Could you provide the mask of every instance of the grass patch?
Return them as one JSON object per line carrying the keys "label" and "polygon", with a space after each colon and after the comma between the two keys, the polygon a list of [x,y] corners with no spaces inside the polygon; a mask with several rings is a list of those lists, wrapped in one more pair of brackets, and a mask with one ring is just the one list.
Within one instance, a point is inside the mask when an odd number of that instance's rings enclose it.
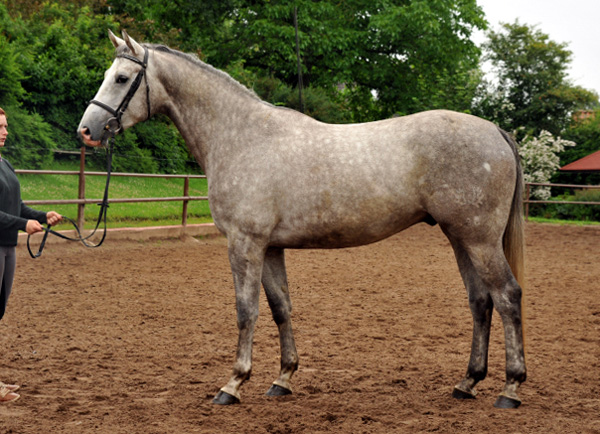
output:
{"label": "grass patch", "polygon": [[546,223],[562,225],[586,226],[593,225],[600,225],[600,222],[592,221],[588,221],[566,220],[549,218],[539,217],[534,217],[530,216],[528,220],[529,222],[540,223]]}
{"label": "grass patch", "polygon": [[[120,203],[111,204],[107,214],[108,228],[174,225],[181,224],[183,204],[180,200],[166,202]],[[184,179],[112,177],[109,189],[109,199],[124,198],[178,197],[183,196]],[[19,174],[22,200],[51,200],[78,199],[78,175],[53,175]],[[212,222],[208,201],[189,201],[188,206],[188,224]],[[85,197],[89,199],[101,199],[104,192],[106,178],[102,176],[86,176]],[[33,205],[32,208],[48,211],[52,209],[74,220],[77,220],[77,205]],[[207,196],[207,179],[190,179],[189,188],[189,196]],[[100,208],[93,204],[85,206],[85,228],[94,227]],[[63,166],[51,170],[78,170]],[[59,230],[69,228],[70,224],[57,226]]]}

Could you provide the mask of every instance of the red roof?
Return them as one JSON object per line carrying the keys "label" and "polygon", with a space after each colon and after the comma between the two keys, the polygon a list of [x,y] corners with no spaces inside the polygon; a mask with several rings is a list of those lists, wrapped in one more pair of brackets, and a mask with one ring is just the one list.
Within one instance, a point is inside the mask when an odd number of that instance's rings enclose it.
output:
{"label": "red roof", "polygon": [[600,171],[600,151],[597,151],[589,155],[566,165],[559,170],[563,171]]}

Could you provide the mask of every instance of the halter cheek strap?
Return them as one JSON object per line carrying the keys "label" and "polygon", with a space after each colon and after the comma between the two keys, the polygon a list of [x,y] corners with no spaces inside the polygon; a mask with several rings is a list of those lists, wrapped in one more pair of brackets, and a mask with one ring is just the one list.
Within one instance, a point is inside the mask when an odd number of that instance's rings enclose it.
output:
{"label": "halter cheek strap", "polygon": [[145,72],[148,64],[149,53],[148,48],[144,47],[144,59],[142,61],[135,57],[128,54],[121,54],[116,57],[119,58],[124,58],[134,62],[142,66],[142,67],[134,79],[127,93],[124,98],[116,109],[98,100],[91,100],[88,104],[94,104],[109,112],[113,117],[108,120],[104,128],[109,137],[115,135],[122,130],[122,126],[121,119],[130,102],[139,88],[139,87],[143,78],[146,85],[147,119],[149,119],[151,115],[151,108],[150,103],[149,88]]}

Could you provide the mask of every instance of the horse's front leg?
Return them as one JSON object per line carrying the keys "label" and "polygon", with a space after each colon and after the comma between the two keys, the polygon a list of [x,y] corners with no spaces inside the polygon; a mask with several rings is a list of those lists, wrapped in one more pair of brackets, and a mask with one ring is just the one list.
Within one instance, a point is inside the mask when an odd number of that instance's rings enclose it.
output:
{"label": "horse's front leg", "polygon": [[252,345],[255,326],[259,311],[259,299],[260,285],[265,251],[265,247],[251,237],[239,236],[228,238],[229,246],[229,256],[235,288],[236,298],[237,319],[239,332],[236,360],[234,365],[233,374],[229,381],[219,392],[213,400],[213,403],[225,405],[240,403],[239,389],[244,382],[250,378],[252,363]]}
{"label": "horse's front leg", "polygon": [[271,311],[275,322],[279,330],[281,354],[281,367],[279,376],[266,394],[270,396],[280,396],[292,394],[290,383],[291,377],[298,367],[298,357],[291,324],[291,313],[292,307],[288,287],[283,249],[275,248],[269,248],[266,253],[263,269],[262,281]]}

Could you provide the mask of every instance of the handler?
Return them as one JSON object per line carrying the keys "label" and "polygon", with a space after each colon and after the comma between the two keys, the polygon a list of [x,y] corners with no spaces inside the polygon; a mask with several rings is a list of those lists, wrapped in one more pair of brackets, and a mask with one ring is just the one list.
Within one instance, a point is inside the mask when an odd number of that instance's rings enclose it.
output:
{"label": "handler", "polygon": [[[18,231],[22,230],[32,234],[43,231],[42,223],[53,225],[62,220],[62,216],[54,211],[46,213],[29,208],[21,201],[20,185],[13,168],[8,161],[4,160],[0,153],[0,279],[1,283],[0,292],[0,320],[4,315],[12,287],[16,264],[16,247],[18,239]],[[21,387],[17,385],[5,384],[0,381],[0,403],[16,401],[20,396],[15,392]],[[0,107],[0,150],[4,147],[8,132],[8,126],[5,111]]]}

